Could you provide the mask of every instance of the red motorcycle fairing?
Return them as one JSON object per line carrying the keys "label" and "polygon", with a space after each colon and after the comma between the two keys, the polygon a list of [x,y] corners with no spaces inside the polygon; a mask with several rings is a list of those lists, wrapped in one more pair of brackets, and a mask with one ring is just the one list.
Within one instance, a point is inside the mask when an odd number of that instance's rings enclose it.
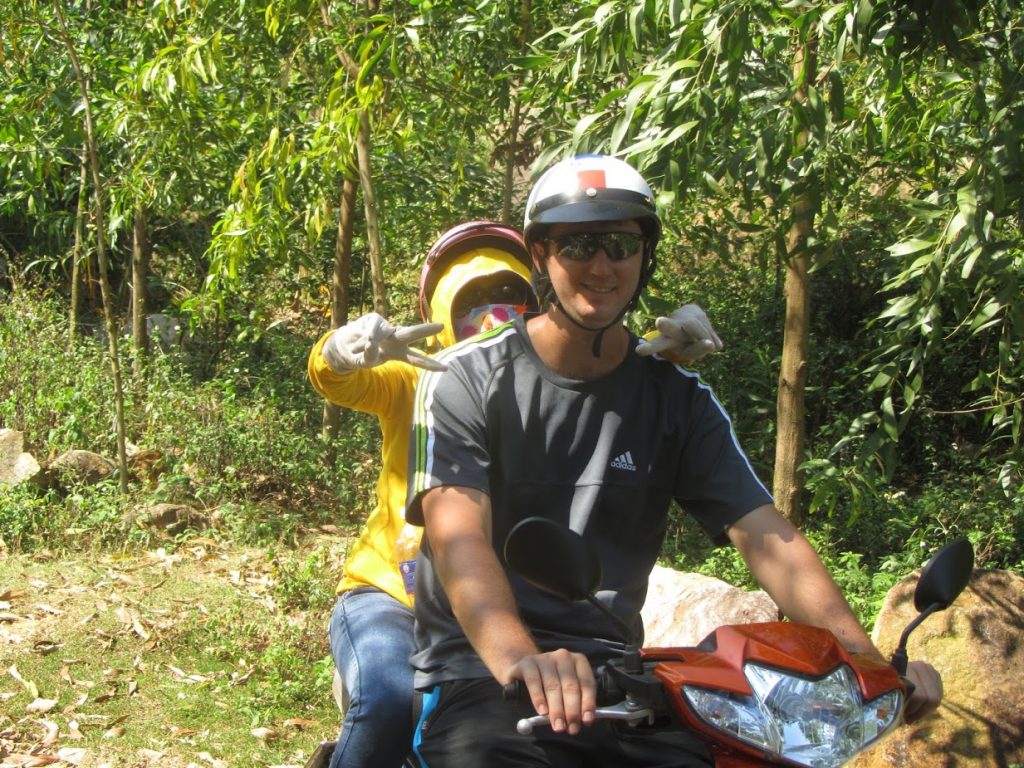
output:
{"label": "red motorcycle fairing", "polygon": [[662,681],[674,709],[681,720],[708,742],[715,742],[716,768],[740,768],[787,763],[766,756],[762,750],[733,738],[703,721],[684,701],[681,688],[686,685],[750,696],[753,692],[743,670],[745,664],[751,662],[815,679],[825,676],[842,664],[847,664],[856,676],[864,702],[895,689],[906,690],[903,681],[890,664],[871,656],[849,654],[828,630],[787,622],[770,622],[744,625],[731,625],[718,628],[696,648],[644,648],[641,652],[645,666],[654,663],[653,674]]}

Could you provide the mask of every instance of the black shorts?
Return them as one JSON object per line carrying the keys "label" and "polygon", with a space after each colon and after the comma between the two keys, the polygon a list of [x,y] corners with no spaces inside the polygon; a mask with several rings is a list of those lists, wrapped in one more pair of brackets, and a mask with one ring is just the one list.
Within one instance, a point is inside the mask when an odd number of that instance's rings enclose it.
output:
{"label": "black shorts", "polygon": [[422,768],[521,768],[526,767],[549,768],[706,768],[713,763],[707,748],[688,732],[674,729],[632,729],[625,725],[603,720],[583,729],[579,735],[555,734],[546,726],[538,726],[530,736],[519,735],[516,730],[517,720],[536,714],[531,704],[506,702],[496,681],[490,678],[444,683],[421,695],[421,713],[413,747]]}

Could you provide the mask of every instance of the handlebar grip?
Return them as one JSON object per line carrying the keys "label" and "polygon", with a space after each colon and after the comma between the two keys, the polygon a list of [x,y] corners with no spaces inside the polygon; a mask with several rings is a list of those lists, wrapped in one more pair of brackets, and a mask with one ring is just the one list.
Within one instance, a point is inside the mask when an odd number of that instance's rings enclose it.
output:
{"label": "handlebar grip", "polygon": [[906,677],[901,675],[901,678],[906,687],[906,691],[907,701],[912,697],[916,689],[915,684]]}
{"label": "handlebar grip", "polygon": [[502,696],[505,701],[513,703],[520,703],[528,700],[528,692],[524,683],[520,680],[514,680],[502,686]]}

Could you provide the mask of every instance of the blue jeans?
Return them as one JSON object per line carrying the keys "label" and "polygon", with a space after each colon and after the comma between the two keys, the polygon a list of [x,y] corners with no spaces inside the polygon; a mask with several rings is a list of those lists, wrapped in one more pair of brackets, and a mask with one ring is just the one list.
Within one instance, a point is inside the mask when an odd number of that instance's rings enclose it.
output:
{"label": "blue jeans", "polygon": [[411,750],[413,731],[413,670],[408,660],[414,650],[413,611],[385,593],[374,589],[361,589],[347,592],[339,597],[333,610],[328,630],[333,660],[342,678],[348,700],[340,734],[329,768],[372,766],[376,768],[399,768]]}

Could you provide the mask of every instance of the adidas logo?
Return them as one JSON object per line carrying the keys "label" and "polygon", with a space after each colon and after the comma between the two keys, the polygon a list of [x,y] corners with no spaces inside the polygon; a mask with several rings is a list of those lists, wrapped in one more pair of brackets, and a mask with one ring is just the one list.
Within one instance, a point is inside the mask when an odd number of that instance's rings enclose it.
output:
{"label": "adidas logo", "polygon": [[610,467],[617,469],[632,471],[636,471],[636,467],[632,460],[631,453],[627,451],[611,461]]}

